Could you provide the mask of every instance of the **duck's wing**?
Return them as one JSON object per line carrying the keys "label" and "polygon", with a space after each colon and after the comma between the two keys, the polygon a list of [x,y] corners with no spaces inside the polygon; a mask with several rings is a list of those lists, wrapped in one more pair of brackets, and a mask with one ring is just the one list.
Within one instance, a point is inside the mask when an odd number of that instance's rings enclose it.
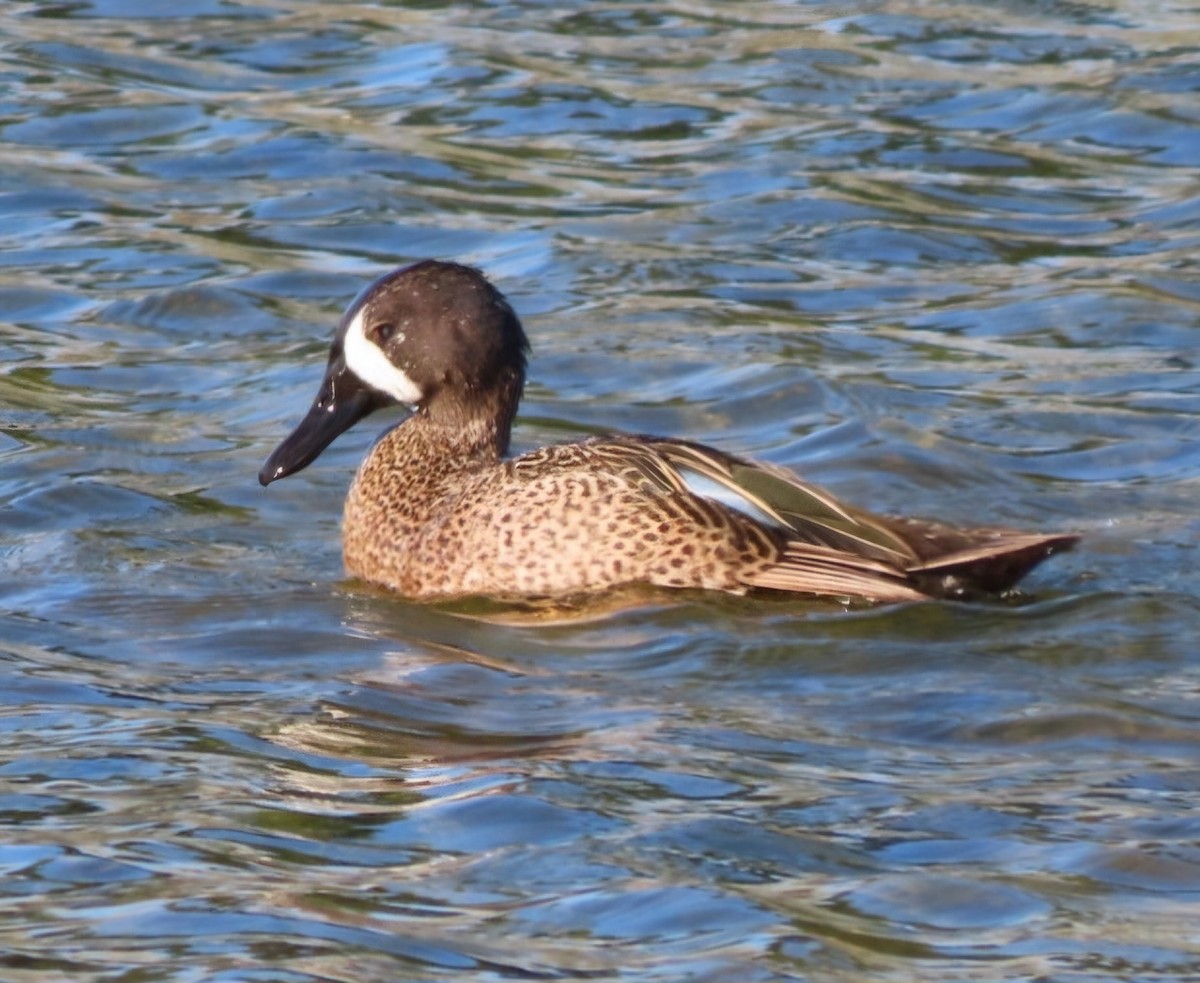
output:
{"label": "duck's wing", "polygon": [[666,438],[622,435],[586,442],[626,473],[659,489],[712,499],[782,531],[787,543],[778,565],[747,582],[754,586],[818,593],[846,593],[885,601],[1005,591],[1049,556],[1070,549],[1078,540],[1078,535],[1026,533],[1006,528],[958,528],[933,521],[876,515],[843,504],[821,487],[805,482],[786,469],[736,457],[700,444]]}
{"label": "duck's wing", "polygon": [[841,553],[877,561],[895,569],[904,569],[920,560],[913,548],[882,519],[844,505],[820,487],[804,482],[791,472],[771,465],[748,461],[699,444],[657,437],[625,436],[602,438],[588,444],[597,449],[604,448],[626,468],[635,469],[642,479],[661,489],[715,499],[730,507],[781,529],[789,541],[825,548],[831,554]]}

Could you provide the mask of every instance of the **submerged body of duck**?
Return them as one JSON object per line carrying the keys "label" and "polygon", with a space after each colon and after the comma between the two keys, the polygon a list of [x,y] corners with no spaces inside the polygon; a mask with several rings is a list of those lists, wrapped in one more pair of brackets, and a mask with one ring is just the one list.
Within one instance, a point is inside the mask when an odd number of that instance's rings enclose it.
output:
{"label": "submerged body of duck", "polygon": [[338,435],[374,410],[397,403],[415,406],[414,414],[381,437],[360,467],[347,498],[343,526],[345,564],[352,575],[418,599],[476,595],[532,597],[579,594],[638,584],[744,593],[753,589],[891,601],[1003,591],[1052,553],[1071,547],[1077,536],[1032,534],[1005,529],[961,529],[930,521],[877,516],[845,505],[786,470],[738,458],[699,444],[657,437],[616,435],[549,447],[506,460],[513,418],[523,389],[528,341],[508,301],[475,269],[450,262],[426,261],[390,273],[369,285],[350,306],[337,329],[320,392],[307,416],[268,458],[258,476],[263,485],[308,466]]}

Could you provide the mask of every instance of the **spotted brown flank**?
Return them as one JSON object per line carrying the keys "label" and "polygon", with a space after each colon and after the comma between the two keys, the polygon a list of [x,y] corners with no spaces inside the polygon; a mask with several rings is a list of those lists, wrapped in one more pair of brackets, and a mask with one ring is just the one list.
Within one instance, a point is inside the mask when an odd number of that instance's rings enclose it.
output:
{"label": "spotted brown flank", "polygon": [[271,455],[258,476],[264,485],[306,467],[339,434],[379,407],[411,401],[413,414],[382,437],[360,467],[346,500],[343,533],[346,566],[352,574],[417,599],[477,595],[532,597],[577,594],[639,583],[740,593],[761,590],[897,601],[1005,590],[1052,553],[1072,547],[1077,536],[1032,534],[997,528],[960,529],[929,521],[878,516],[850,507],[784,469],[745,460],[696,443],[648,436],[618,435],[547,447],[506,460],[512,423],[522,391],[528,345],[521,323],[505,299],[477,270],[454,263],[426,261],[392,272],[369,285],[349,307],[335,334],[322,387],[307,416]]}

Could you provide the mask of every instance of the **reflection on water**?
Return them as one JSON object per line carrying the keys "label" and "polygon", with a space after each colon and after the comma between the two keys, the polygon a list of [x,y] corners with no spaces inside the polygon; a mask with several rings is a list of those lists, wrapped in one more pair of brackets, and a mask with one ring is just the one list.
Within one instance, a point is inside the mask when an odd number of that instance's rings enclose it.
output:
{"label": "reflection on water", "polygon": [[[1160,5],[667,4],[443,5],[94,1],[13,4],[0,24],[0,580],[5,612],[0,647],[1,976],[7,979],[864,979],[1182,979],[1200,975],[1193,914],[1200,883],[1196,533],[1197,310],[1197,51],[1194,11]],[[515,439],[521,449],[609,428],[683,435],[783,463],[875,509],[1085,533],[1084,547],[1041,568],[1015,603],[880,608],[634,593],[582,608],[411,604],[339,579],[338,512],[352,470],[383,420],[345,436],[299,479],[261,491],[256,468],[311,396],[331,327],[345,302],[382,268],[429,255],[481,264],[518,306],[534,342],[533,379]]]}

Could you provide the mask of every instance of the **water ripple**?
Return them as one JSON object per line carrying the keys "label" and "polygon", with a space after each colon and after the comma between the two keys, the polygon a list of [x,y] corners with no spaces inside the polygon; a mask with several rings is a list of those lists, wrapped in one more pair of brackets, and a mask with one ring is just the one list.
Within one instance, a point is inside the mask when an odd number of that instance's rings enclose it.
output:
{"label": "water ripple", "polygon": [[[1200,976],[1193,921],[1200,886],[1196,534],[1197,129],[1194,12],[1169,5],[739,3],[376,5],[89,0],[15,5],[0,27],[0,733],[0,869],[4,870],[0,962],[12,979],[294,980],[449,979],[1182,979]],[[344,437],[303,475],[263,492],[253,477],[265,454],[313,396],[332,325],[364,278],[428,254],[481,264],[513,299],[534,341],[532,379],[515,441],[523,448],[613,428],[683,435],[785,464],[875,509],[1085,532],[1084,547],[1045,566],[1005,602],[847,610],[837,603],[633,593],[590,608],[414,605],[341,579],[337,520],[349,475],[373,438],[371,425]]]}

